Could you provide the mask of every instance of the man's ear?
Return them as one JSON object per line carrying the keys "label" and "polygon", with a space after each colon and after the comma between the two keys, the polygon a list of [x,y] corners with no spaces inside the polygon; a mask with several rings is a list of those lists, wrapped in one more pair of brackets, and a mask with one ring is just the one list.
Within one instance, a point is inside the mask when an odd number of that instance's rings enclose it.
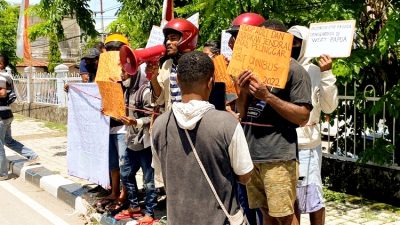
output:
{"label": "man's ear", "polygon": [[214,84],[214,78],[212,75],[209,80],[207,85],[210,90],[213,88]]}

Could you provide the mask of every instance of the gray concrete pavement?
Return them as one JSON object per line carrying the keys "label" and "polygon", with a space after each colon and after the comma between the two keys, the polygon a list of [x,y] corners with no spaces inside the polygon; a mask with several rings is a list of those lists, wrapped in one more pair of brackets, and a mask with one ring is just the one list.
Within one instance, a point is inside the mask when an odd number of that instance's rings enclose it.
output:
{"label": "gray concrete pavement", "polygon": [[5,225],[49,225],[53,224],[62,225],[77,225],[84,224],[84,221],[75,213],[73,209],[41,189],[23,181],[21,178],[13,178],[6,181],[0,181],[0,224]]}
{"label": "gray concrete pavement", "polygon": [[[27,146],[35,150],[41,156],[41,164],[48,169],[56,172],[63,177],[71,180],[82,185],[89,184],[87,181],[77,178],[69,176],[67,170],[67,162],[66,158],[67,144],[67,140],[66,133],[46,127],[44,122],[39,121],[19,116],[12,124],[12,129],[14,138],[20,141]],[[360,224],[371,225],[375,224],[394,225],[400,225],[400,208],[392,207],[381,203],[372,203],[366,202],[358,203],[328,202],[326,210],[326,225],[331,225],[346,224],[351,225]],[[309,225],[309,221],[307,216],[303,214],[301,225]],[[143,180],[138,177],[137,181],[140,182]],[[374,207],[377,204],[384,207]]]}

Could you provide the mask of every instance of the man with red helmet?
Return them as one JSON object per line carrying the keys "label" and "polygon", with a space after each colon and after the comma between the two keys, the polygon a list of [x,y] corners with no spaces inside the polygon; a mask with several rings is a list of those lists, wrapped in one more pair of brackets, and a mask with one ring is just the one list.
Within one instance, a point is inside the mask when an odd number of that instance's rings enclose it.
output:
{"label": "man with red helmet", "polygon": [[173,19],[167,23],[163,29],[165,39],[164,44],[166,46],[167,52],[166,56],[163,60],[162,65],[158,72],[158,76],[154,76],[151,80],[151,84],[153,91],[153,99],[157,105],[164,106],[164,110],[169,110],[173,102],[181,102],[181,91],[177,84],[177,64],[178,60],[184,53],[192,51],[196,48],[198,36],[198,28],[186,19]]}
{"label": "man with red helmet", "polygon": [[[239,31],[240,25],[246,25],[259,26],[265,21],[264,17],[258,14],[249,12],[250,13],[244,13],[238,16],[231,22],[231,27],[225,31],[232,35],[230,39],[228,44],[231,49],[233,49],[235,41]],[[249,206],[247,193],[246,186],[238,184],[238,189],[239,201],[247,217],[249,224],[253,225],[262,223],[262,215],[261,211],[254,209],[250,209]],[[234,105],[237,101],[231,103],[231,108],[235,108]],[[257,222],[257,220],[260,221],[261,222]]]}
{"label": "man with red helmet", "polygon": [[229,41],[229,46],[232,50],[233,49],[235,41],[239,31],[240,25],[247,25],[258,26],[262,24],[265,20],[266,19],[262,16],[258,14],[249,12],[250,13],[244,13],[238,16],[232,21],[231,26],[226,32],[230,33],[232,35]]}
{"label": "man with red helmet", "polygon": [[[313,106],[311,100],[311,81],[306,70],[292,58],[289,65],[288,79],[285,88],[281,89],[268,86],[261,83],[258,77],[248,70],[239,75],[238,82],[240,89],[237,105],[242,121],[246,123],[244,129],[255,168],[253,172],[251,180],[247,185],[247,190],[250,208],[261,208],[263,215],[263,224],[270,224],[291,225],[299,224],[295,216],[296,187],[298,180],[298,146],[296,128],[307,124]],[[285,25],[280,20],[267,20],[259,26],[281,32],[287,32]]]}

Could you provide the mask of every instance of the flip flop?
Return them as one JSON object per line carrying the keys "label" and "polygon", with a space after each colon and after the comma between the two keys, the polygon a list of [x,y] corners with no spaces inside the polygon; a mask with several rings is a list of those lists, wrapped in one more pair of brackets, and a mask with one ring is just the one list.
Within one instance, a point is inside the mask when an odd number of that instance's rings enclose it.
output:
{"label": "flip flop", "polygon": [[146,216],[141,219],[137,220],[137,224],[140,225],[153,225],[154,221],[155,222],[154,218],[147,216]]}
{"label": "flip flop", "polygon": [[114,199],[102,198],[95,202],[94,207],[99,208],[103,208],[107,205],[116,200]]}
{"label": "flip flop", "polygon": [[105,209],[107,211],[111,214],[114,215],[116,214],[127,207],[127,206],[126,202],[120,202],[119,200],[115,200],[114,202],[106,206]]}
{"label": "flip flop", "polygon": [[122,211],[113,217],[117,220],[125,219],[136,218],[142,217],[140,216],[144,215],[139,211],[135,212],[131,212],[128,210],[122,210]]}

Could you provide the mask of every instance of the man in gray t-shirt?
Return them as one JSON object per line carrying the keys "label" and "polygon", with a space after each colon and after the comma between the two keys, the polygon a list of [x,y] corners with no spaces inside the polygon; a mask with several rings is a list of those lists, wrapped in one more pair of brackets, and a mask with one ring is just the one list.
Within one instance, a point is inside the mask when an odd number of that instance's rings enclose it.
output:
{"label": "man in gray t-shirt", "polygon": [[[291,59],[288,80],[284,89],[278,89],[262,85],[258,78],[249,71],[245,71],[239,76],[238,81],[241,91],[237,103],[241,118],[246,124],[244,128],[251,155],[255,168],[250,182],[247,187],[250,208],[262,208],[264,224],[299,224],[294,215],[294,205],[296,198],[296,186],[298,177],[297,146],[297,140],[296,127],[304,125],[308,122],[309,114],[312,108],[311,99],[311,86],[310,79],[307,73],[296,61]],[[285,32],[287,28],[279,21],[269,20],[260,25],[267,28]]]}
{"label": "man in gray t-shirt", "polygon": [[227,218],[218,203],[195,157],[185,130],[187,130],[209,177],[220,199],[231,216],[239,211],[239,205],[235,193],[237,181],[244,184],[249,181],[253,167],[246,140],[242,128],[237,119],[228,112],[215,110],[214,106],[207,101],[211,92],[213,85],[214,66],[212,61],[206,54],[199,52],[190,52],[182,56],[178,62],[178,83],[182,92],[182,102],[176,102],[172,104],[172,110],[164,113],[156,119],[152,132],[153,152],[153,162],[156,172],[161,167],[167,195],[167,216],[169,225],[198,224],[205,224],[220,225],[227,224]]}

